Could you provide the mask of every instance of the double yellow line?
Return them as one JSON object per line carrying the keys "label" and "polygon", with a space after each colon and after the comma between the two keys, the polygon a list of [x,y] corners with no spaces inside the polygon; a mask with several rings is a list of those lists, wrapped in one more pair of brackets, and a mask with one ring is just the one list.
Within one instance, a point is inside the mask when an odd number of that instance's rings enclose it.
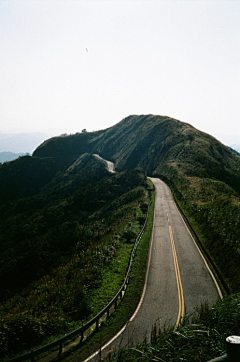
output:
{"label": "double yellow line", "polygon": [[169,231],[172,249],[173,256],[175,269],[177,283],[178,293],[179,305],[179,309],[177,321],[175,326],[175,330],[181,323],[184,315],[184,300],[183,291],[180,274],[179,268],[176,251],[174,239],[173,237],[171,225],[169,223]]}

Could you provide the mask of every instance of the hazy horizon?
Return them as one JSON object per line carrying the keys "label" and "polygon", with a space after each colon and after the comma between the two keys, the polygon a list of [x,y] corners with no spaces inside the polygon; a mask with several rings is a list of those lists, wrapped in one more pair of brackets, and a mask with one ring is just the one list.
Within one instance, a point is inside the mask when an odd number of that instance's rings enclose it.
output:
{"label": "hazy horizon", "polygon": [[[24,153],[28,153],[32,154],[35,149],[43,142],[51,137],[60,136],[61,134],[56,133],[52,132],[48,133],[44,132],[22,132],[18,133],[8,133],[4,134],[0,133],[0,153],[3,152]],[[216,138],[225,145],[231,147],[240,153],[240,142],[238,136],[230,136],[222,135],[222,138],[226,138],[226,142],[221,140],[221,137],[214,137]],[[71,134],[63,133],[69,135]]]}
{"label": "hazy horizon", "polygon": [[89,131],[104,129],[112,126],[131,114],[146,114],[165,115],[189,123],[196,128],[213,136],[226,145],[240,144],[240,69],[240,2],[229,0],[200,1],[196,0],[135,0],[129,1],[85,0],[45,0],[19,1],[9,0],[0,2],[1,59],[0,76],[1,85],[0,92],[0,134],[15,133],[43,132],[52,136],[64,133],[76,133],[85,128]]}

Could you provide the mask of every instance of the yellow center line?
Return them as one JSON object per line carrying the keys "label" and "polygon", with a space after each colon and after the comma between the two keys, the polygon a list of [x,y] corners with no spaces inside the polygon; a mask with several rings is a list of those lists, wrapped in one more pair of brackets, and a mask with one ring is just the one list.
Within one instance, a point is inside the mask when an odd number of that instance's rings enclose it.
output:
{"label": "yellow center line", "polygon": [[184,315],[184,302],[183,291],[180,274],[179,268],[176,251],[174,239],[173,237],[171,225],[169,225],[169,231],[172,249],[173,256],[175,269],[177,283],[178,293],[179,305],[179,309],[177,321],[175,326],[175,330],[181,323]]}

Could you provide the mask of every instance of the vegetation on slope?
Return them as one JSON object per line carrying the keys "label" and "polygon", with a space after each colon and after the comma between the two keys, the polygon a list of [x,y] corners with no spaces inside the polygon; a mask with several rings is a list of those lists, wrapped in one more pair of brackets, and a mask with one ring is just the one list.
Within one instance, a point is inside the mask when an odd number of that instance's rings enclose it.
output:
{"label": "vegetation on slope", "polygon": [[240,231],[239,227],[240,223],[240,198],[238,193],[230,187],[221,181],[210,179],[205,179],[193,177],[183,177],[176,181],[172,187],[176,197],[182,209],[187,217],[205,249],[211,257],[215,264],[221,272],[230,290],[235,293],[239,292],[240,288]]}
{"label": "vegetation on slope", "polygon": [[[130,183],[127,189],[122,186],[128,184],[131,173],[122,173],[122,185],[115,174],[107,177],[105,167],[90,154],[98,153],[103,157],[114,162],[118,171],[130,170],[140,166],[149,175],[163,178],[172,188],[178,200],[204,245],[223,274],[232,291],[239,292],[240,271],[239,266],[239,225],[240,159],[239,155],[223,145],[211,136],[197,130],[190,125],[168,117],[148,115],[138,116],[134,115],[126,118],[113,127],[102,131],[89,133],[85,132],[70,136],[55,137],[45,142],[37,148],[32,157],[27,156],[0,166],[0,176],[1,182],[0,199],[3,230],[0,248],[4,255],[2,260],[7,260],[7,269],[2,265],[1,271],[5,297],[10,296],[17,290],[19,284],[12,278],[10,291],[4,283],[6,270],[9,276],[16,275],[16,271],[24,269],[26,261],[29,267],[32,253],[38,262],[32,267],[32,279],[27,282],[34,282],[45,275],[49,275],[63,264],[54,264],[55,260],[74,264],[73,253],[79,240],[86,240],[87,250],[91,251],[97,240],[103,240],[108,236],[102,233],[101,225],[107,225],[110,219],[113,226],[115,221],[121,230],[121,222],[117,223],[126,214],[122,211],[129,208],[122,205],[120,201],[123,196],[120,190],[127,194],[125,206],[141,197],[139,193],[143,186],[139,184],[140,189],[136,189],[135,181]],[[20,272],[18,278],[23,288],[24,282]],[[89,173],[89,163],[94,171]],[[117,215],[117,219],[111,219],[111,215]],[[96,181],[102,179],[102,186]],[[110,234],[115,235],[111,228]],[[114,237],[109,245],[114,243]],[[104,215],[109,214],[109,219]],[[53,264],[53,269],[48,267]]]}
{"label": "vegetation on slope", "polygon": [[146,171],[148,175],[155,175],[160,174],[170,178],[173,173],[204,178],[211,178],[221,180],[239,192],[240,190],[240,160],[239,156],[211,136],[196,129],[190,125],[168,117],[149,115],[133,115],[126,118],[111,128],[97,132],[78,134],[70,136],[58,137],[48,140],[37,148],[33,154],[34,157],[53,157],[59,160],[66,160],[66,154],[68,158],[67,162],[73,163],[74,159],[84,152],[94,153],[98,153],[107,159],[115,162],[116,169],[121,170],[128,168],[142,167]]}
{"label": "vegetation on slope", "polygon": [[0,165],[0,204],[20,198],[30,196],[40,191],[43,186],[51,181],[58,171],[56,160],[52,158],[47,158],[43,159],[39,158],[34,158],[30,156],[24,156],[13,161]]}
{"label": "vegetation on slope", "polygon": [[[190,125],[168,117],[148,115],[138,116],[134,115],[126,118],[114,126],[98,132],[86,132],[68,136],[55,137],[46,141],[35,150],[32,157],[24,157],[7,165],[0,165],[0,174],[4,190],[0,189],[0,201],[7,194],[10,198],[17,192],[17,197],[32,195],[53,179],[57,173],[64,173],[85,153],[91,154],[96,153],[109,160],[114,162],[117,170],[131,169],[140,166],[149,175],[162,175],[175,182],[175,178],[184,176],[193,177],[208,178],[222,181],[240,193],[240,157],[229,148],[225,146],[211,136],[199,131]],[[14,190],[12,196],[10,190]]]}
{"label": "vegetation on slope", "polygon": [[240,198],[237,192],[221,181],[187,176],[175,178],[175,183],[166,180],[170,184],[181,207],[199,238],[204,248],[210,254],[224,276],[231,290],[236,293],[225,297],[211,308],[204,304],[192,315],[188,315],[181,326],[176,330],[156,330],[153,325],[152,340],[150,344],[141,343],[131,348],[118,350],[112,357],[111,361],[139,361],[177,361],[200,362],[210,360],[226,353],[226,337],[233,335],[240,335],[240,278],[239,261],[240,239],[239,229],[240,221]]}
{"label": "vegetation on slope", "polygon": [[[77,172],[78,163],[63,175],[60,182],[59,177],[40,193],[34,196],[3,205],[1,214],[0,247],[0,281],[2,302],[0,306],[0,332],[1,336],[0,353],[1,358],[27,349],[51,337],[68,332],[99,311],[113,296],[121,285],[127,265],[132,243],[141,227],[144,215],[141,210],[141,206],[148,198],[146,176],[138,169],[117,174],[106,174],[104,167],[93,157],[84,156],[84,163],[87,157],[96,167],[95,176],[98,180],[89,184],[85,178],[85,186],[79,186],[78,179],[84,184],[84,176],[80,176],[82,168]],[[102,289],[102,282],[111,271],[112,278],[107,277],[109,284],[108,293],[99,299],[95,289]],[[117,266],[114,260],[118,260]]]}
{"label": "vegetation on slope", "polygon": [[[142,291],[144,286],[146,266],[148,261],[149,242],[151,237],[153,220],[154,218],[154,192],[153,195],[153,201],[150,207],[146,229],[136,250],[134,257],[129,281],[124,297],[116,310],[107,321],[101,324],[101,328],[80,346],[78,345],[75,349],[71,349],[68,353],[62,355],[60,360],[69,361],[83,361],[88,357],[99,349],[99,346],[102,346],[115,336],[117,332],[121,330],[128,320],[129,321],[136,309],[142,295]],[[145,212],[148,204],[143,204],[141,208],[143,212]],[[148,182],[151,190],[152,184],[150,180]],[[151,196],[150,193],[148,201],[150,201]],[[112,278],[112,272],[109,277]],[[95,293],[99,293],[98,289]]]}

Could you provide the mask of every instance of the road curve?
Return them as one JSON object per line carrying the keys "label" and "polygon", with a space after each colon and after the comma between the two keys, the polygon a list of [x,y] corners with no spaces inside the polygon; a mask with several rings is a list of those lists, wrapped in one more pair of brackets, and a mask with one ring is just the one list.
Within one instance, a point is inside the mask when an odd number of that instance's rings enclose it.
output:
{"label": "road curve", "polygon": [[115,173],[114,168],[114,163],[110,161],[108,161],[104,159],[100,156],[98,154],[94,154],[92,155],[99,159],[105,162],[107,166],[108,171],[112,173]]}
{"label": "road curve", "polygon": [[[154,221],[149,253],[149,261],[146,276],[145,286],[141,300],[136,311],[128,323],[121,332],[102,348],[102,356],[115,347],[122,347],[128,345],[133,345],[144,340],[150,341],[151,331],[154,324],[161,328],[165,326],[177,326],[181,321],[184,314],[188,314],[194,312],[195,308],[201,304],[206,302],[211,305],[222,297],[221,292],[213,276],[188,229],[175,203],[171,192],[168,186],[162,180],[155,178],[150,178],[155,187],[156,193],[155,202]],[[84,361],[98,361],[99,355],[93,355]]]}

